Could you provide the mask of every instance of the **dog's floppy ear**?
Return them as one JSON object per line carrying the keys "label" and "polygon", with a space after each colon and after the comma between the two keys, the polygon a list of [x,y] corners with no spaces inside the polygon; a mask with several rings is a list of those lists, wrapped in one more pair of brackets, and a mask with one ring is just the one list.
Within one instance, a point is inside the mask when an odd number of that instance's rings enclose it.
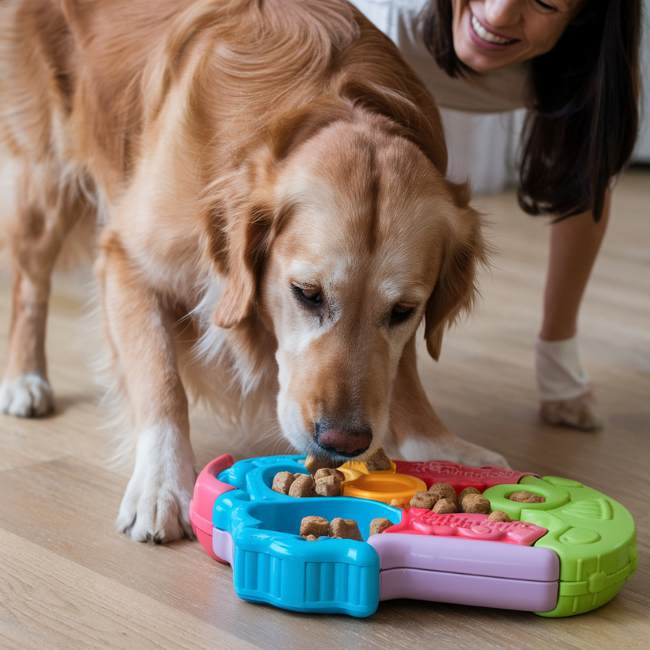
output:
{"label": "dog's floppy ear", "polygon": [[425,336],[428,352],[437,361],[440,355],[444,330],[456,320],[462,312],[471,310],[476,294],[476,271],[479,264],[486,262],[486,250],[482,239],[480,219],[478,213],[466,205],[466,197],[463,189],[453,187],[452,192],[456,193],[455,199],[458,203],[450,230],[448,244],[441,263],[438,279],[425,309]]}
{"label": "dog's floppy ear", "polygon": [[213,321],[217,326],[228,329],[236,327],[254,314],[259,283],[263,270],[264,263],[272,243],[289,220],[295,206],[288,202],[276,208],[258,196],[253,196],[249,202],[244,201],[238,209],[238,215],[228,224],[222,211],[218,210],[213,211],[211,221],[211,236],[209,240],[210,254],[220,274],[226,277],[226,285],[213,314]]}
{"label": "dog's floppy ear", "polygon": [[233,328],[249,318],[253,313],[257,291],[257,284],[274,219],[273,210],[265,205],[257,204],[243,207],[244,212],[227,232],[221,230],[220,235],[227,242],[225,249],[213,250],[211,255],[218,260],[221,273],[226,276],[226,284],[213,315],[213,322],[218,326],[224,328]]}
{"label": "dog's floppy ear", "polygon": [[261,191],[257,186],[270,187],[280,165],[303,143],[324,128],[338,120],[350,120],[350,108],[327,98],[300,106],[280,116],[268,129],[265,135],[265,150],[269,157],[261,154],[261,164],[250,178],[242,179],[235,192],[239,199],[229,204],[230,215],[223,210],[212,209],[209,226],[211,234],[210,253],[221,274],[226,276],[226,286],[213,315],[213,322],[221,328],[233,328],[251,316],[254,310],[259,278],[268,249],[292,212],[291,203],[277,208],[269,206],[270,202],[249,197],[246,192],[259,196]]}

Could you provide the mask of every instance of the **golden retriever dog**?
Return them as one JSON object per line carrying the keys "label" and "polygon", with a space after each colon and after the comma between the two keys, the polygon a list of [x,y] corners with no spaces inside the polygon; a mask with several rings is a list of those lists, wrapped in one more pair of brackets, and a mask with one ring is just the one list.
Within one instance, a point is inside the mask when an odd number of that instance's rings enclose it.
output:
{"label": "golden retriever dog", "polygon": [[134,441],[134,467],[117,517],[118,528],[135,540],[170,541],[191,533],[187,512],[196,470],[189,435],[188,394],[207,395],[224,419],[269,411],[275,415],[262,426],[277,428],[296,450],[341,460],[370,454],[382,445],[390,454],[413,459],[444,458],[476,464],[503,464],[503,457],[462,440],[445,429],[427,399],[416,370],[415,333],[422,320],[429,353],[437,360],[445,327],[473,302],[476,266],[485,257],[478,214],[469,207],[465,190],[445,181],[446,151],[436,105],[387,39],[343,0],[8,0],[0,6],[0,129],[3,175],[11,174],[10,222],[3,227],[12,254],[14,278],[10,347],[0,403],[3,412],[24,417],[45,415],[54,406],[43,351],[50,279],[57,255],[70,230],[81,220],[98,222],[96,271],[112,378],[129,414],[128,432]]}

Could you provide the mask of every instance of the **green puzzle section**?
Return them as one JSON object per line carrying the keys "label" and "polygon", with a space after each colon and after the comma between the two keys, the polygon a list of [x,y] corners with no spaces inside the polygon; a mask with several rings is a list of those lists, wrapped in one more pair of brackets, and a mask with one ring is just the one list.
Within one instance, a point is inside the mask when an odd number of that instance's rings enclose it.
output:
{"label": "green puzzle section", "polygon": [[[560,557],[560,582],[557,606],[549,612],[539,612],[541,616],[557,617],[574,615],[595,609],[613,598],[636,568],[637,559],[634,521],[630,513],[619,503],[600,492],[569,479],[551,476],[540,478],[525,475],[517,485],[499,485],[488,488],[484,494],[490,501],[493,510],[503,510],[513,519],[530,522],[548,529],[548,533],[533,545],[551,549]],[[544,503],[518,503],[507,498],[509,494],[523,489],[545,497]]]}

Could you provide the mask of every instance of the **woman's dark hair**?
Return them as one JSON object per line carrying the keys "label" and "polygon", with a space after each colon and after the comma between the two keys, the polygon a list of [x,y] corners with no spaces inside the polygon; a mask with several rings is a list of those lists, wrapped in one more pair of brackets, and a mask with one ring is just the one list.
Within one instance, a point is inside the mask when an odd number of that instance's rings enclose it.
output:
{"label": "woman's dark hair", "polygon": [[[519,204],[531,215],[554,214],[560,219],[591,209],[597,222],[601,217],[610,180],[619,173],[630,157],[637,137],[639,117],[639,58],[641,15],[641,0],[587,0],[551,51],[531,61],[533,104],[526,120],[520,166]],[[452,20],[452,0],[431,0],[423,18],[424,41],[440,67],[454,78],[476,74],[457,57],[453,43]]]}

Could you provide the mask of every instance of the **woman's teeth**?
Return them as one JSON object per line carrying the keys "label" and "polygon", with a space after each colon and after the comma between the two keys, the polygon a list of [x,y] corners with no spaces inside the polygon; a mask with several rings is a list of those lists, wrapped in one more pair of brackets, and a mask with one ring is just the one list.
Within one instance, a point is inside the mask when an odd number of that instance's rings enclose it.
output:
{"label": "woman's teeth", "polygon": [[496,35],[486,30],[476,17],[472,15],[471,20],[472,27],[478,36],[485,41],[496,44],[504,45],[512,43],[517,39],[507,39]]}

